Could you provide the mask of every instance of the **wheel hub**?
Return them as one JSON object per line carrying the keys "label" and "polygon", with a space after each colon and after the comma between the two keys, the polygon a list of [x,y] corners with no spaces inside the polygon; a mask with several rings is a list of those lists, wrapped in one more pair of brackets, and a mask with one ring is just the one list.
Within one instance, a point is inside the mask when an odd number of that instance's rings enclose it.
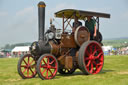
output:
{"label": "wheel hub", "polygon": [[28,69],[32,68],[30,67],[32,66],[28,66]]}
{"label": "wheel hub", "polygon": [[50,69],[52,67],[49,65],[48,64],[47,69]]}
{"label": "wheel hub", "polygon": [[91,61],[95,60],[93,55],[91,55],[90,58],[90,60],[93,60]]}

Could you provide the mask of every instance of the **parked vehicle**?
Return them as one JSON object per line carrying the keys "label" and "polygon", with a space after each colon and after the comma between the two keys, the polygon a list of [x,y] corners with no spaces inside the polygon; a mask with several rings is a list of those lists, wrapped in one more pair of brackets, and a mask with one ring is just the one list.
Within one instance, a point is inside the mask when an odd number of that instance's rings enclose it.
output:
{"label": "parked vehicle", "polygon": [[[39,40],[32,43],[31,47],[30,48],[31,54],[28,54],[20,58],[18,64],[18,72],[19,74],[23,79],[28,78],[32,78],[36,76],[37,73],[41,79],[51,79],[55,77],[58,71],[61,74],[70,74],[74,73],[77,68],[81,70],[84,74],[88,75],[93,74],[97,74],[102,70],[104,62],[104,54],[101,47],[102,43],[102,37],[100,32],[99,34],[99,17],[108,18],[110,18],[110,14],[101,13],[86,11],[77,10],[73,9],[66,9],[59,11],[55,13],[55,17],[60,18],[62,18],[62,22],[63,28],[61,29],[57,29],[54,27],[56,26],[51,23],[51,26],[47,32],[45,33],[45,6],[46,6],[44,2],[39,2],[38,6],[39,20]],[[71,29],[73,29],[72,24],[71,26],[70,21],[75,19],[75,17],[78,17],[79,20],[83,20],[85,21],[87,16],[93,16],[95,19],[97,23],[97,38],[94,40],[90,40],[90,32],[89,32],[87,27],[83,26],[78,26],[74,32],[72,30],[72,33],[65,32],[66,29],[68,25],[69,25]]]}

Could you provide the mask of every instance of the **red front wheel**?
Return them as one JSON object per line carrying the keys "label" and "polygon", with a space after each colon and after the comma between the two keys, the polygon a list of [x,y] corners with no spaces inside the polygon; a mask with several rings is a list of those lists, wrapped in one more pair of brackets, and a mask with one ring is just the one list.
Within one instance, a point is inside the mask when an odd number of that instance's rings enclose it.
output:
{"label": "red front wheel", "polygon": [[51,79],[55,77],[58,70],[58,62],[54,56],[50,54],[46,54],[42,55],[39,59],[37,63],[37,72],[40,78],[44,80],[45,79]]}
{"label": "red front wheel", "polygon": [[78,62],[80,69],[84,72],[82,73],[89,74],[95,74],[99,73],[102,69],[104,62],[104,54],[101,47],[98,42],[94,41],[87,41],[89,42],[85,42],[81,47],[79,51],[79,55]]}
{"label": "red front wheel", "polygon": [[20,76],[24,79],[28,78],[32,78],[35,77],[36,73],[36,61],[35,61],[33,56],[30,54],[28,54],[24,56],[19,59],[17,67],[18,72]]}

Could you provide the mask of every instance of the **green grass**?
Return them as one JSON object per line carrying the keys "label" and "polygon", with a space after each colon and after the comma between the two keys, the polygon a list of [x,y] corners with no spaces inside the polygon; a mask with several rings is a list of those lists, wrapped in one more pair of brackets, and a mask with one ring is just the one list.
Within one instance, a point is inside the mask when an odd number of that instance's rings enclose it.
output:
{"label": "green grass", "polygon": [[128,56],[105,56],[105,61],[103,70],[100,74],[92,75],[83,75],[83,73],[81,71],[77,70],[74,74],[66,76],[58,74],[57,75],[54,79],[50,80],[41,80],[37,75],[36,78],[28,79],[23,79],[18,75],[17,70],[17,66],[18,58],[10,58],[12,59],[5,58],[1,58],[0,61],[0,85],[128,85]]}

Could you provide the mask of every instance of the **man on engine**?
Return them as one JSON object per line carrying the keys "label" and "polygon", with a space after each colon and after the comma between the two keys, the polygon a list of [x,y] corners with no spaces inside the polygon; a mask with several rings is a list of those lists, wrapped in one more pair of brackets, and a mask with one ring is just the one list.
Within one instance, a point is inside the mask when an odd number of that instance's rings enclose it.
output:
{"label": "man on engine", "polygon": [[82,23],[79,21],[77,15],[74,20],[75,20],[73,23],[73,32],[75,32],[75,31],[78,26],[82,26]]}
{"label": "man on engine", "polygon": [[95,32],[97,32],[96,27],[96,22],[93,18],[92,20],[92,16],[88,16],[86,21],[85,24],[85,25],[88,29],[90,33],[90,40],[93,40],[95,38],[97,33]]}

